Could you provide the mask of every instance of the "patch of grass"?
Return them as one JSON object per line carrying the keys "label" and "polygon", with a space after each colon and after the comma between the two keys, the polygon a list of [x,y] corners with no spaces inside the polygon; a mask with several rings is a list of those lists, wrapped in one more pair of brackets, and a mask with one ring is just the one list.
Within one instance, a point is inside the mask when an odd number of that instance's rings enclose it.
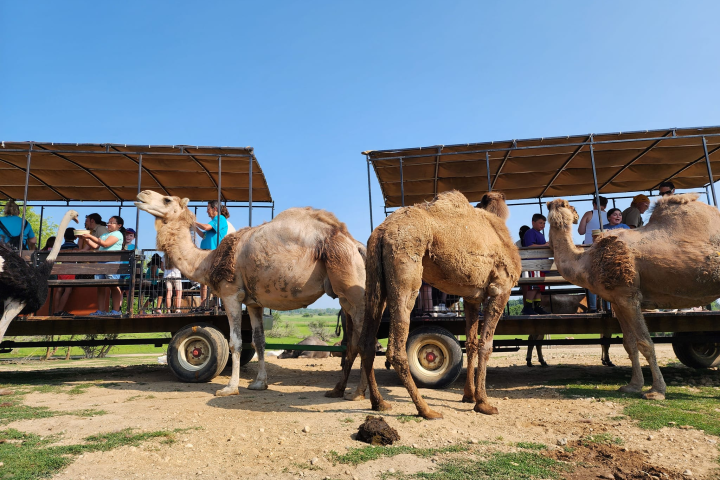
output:
{"label": "patch of grass", "polygon": [[79,384],[75,385],[69,390],[66,393],[69,395],[79,395],[84,393],[91,387],[97,385],[94,383],[82,383],[84,384]]}
{"label": "patch of grass", "polygon": [[[628,417],[637,421],[641,428],[655,430],[672,425],[688,425],[712,435],[720,436],[720,413],[716,410],[720,396],[720,391],[710,387],[697,387],[692,389],[675,386],[667,387],[666,400],[658,401],[643,400],[639,394],[628,394],[616,391],[620,386],[625,384],[629,377],[627,374],[612,373],[608,378],[592,374],[584,373],[577,383],[567,385],[559,391],[564,396],[574,398],[601,397],[623,405],[623,414],[627,416],[613,419],[624,419]],[[680,373],[694,377],[699,375],[686,368],[671,368],[667,367],[662,370],[666,377],[678,376]],[[644,372],[646,380],[650,378],[649,372]]]}
{"label": "patch of grass", "polygon": [[329,452],[333,463],[338,463],[356,465],[384,457],[391,457],[402,454],[412,454],[421,457],[428,457],[439,454],[465,452],[469,450],[469,446],[465,445],[454,445],[440,448],[414,448],[407,446],[394,446],[378,447],[372,446],[350,449],[346,454],[342,455],[333,451]]}
{"label": "patch of grass", "polygon": [[531,450],[543,450],[548,449],[546,445],[541,443],[527,442],[517,442],[516,445],[519,448]]}
{"label": "patch of grass", "polygon": [[354,421],[353,418],[349,417],[341,419],[340,418],[340,422],[345,423],[352,423]]}
{"label": "patch of grass", "polygon": [[622,438],[616,437],[608,433],[600,433],[598,434],[590,435],[582,439],[582,444],[589,447],[589,444],[614,445],[623,445],[624,441]]}
{"label": "patch of grass", "polygon": [[527,480],[539,478],[548,479],[560,478],[562,472],[569,471],[571,467],[567,465],[536,453],[526,452],[516,452],[514,453],[496,453],[485,459],[471,458],[454,459],[441,463],[437,471],[433,472],[425,472],[403,477],[405,478],[435,480],[478,480],[482,479],[505,480]]}
{"label": "patch of grass", "polygon": [[32,480],[46,478],[54,475],[66,467],[74,460],[73,456],[96,451],[106,451],[123,446],[138,446],[143,442],[156,438],[162,438],[166,441],[170,440],[174,441],[174,431],[164,431],[146,432],[134,434],[130,428],[117,432],[87,437],[84,444],[57,446],[51,445],[58,437],[42,437],[38,435],[21,432],[13,429],[0,431],[0,450],[0,456],[3,460],[4,464],[0,478],[18,480]]}
{"label": "patch of grass", "polygon": [[423,421],[422,417],[410,415],[399,415],[397,418],[398,421],[402,423],[416,422],[418,423]]}
{"label": "patch of grass", "polygon": [[42,418],[47,418],[55,416],[68,415],[86,417],[106,414],[106,411],[90,409],[71,411],[59,411],[51,410],[47,407],[36,407],[24,405],[21,403],[23,395],[17,392],[15,394],[3,397],[3,402],[0,407],[0,425],[6,425],[12,422],[22,420]]}

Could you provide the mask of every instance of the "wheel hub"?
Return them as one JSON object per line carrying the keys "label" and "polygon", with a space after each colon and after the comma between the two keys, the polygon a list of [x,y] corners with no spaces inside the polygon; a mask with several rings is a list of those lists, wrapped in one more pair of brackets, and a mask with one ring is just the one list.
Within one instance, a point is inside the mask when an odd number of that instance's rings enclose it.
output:
{"label": "wheel hub", "polygon": [[425,369],[431,371],[436,371],[445,367],[446,360],[445,355],[440,346],[433,343],[428,343],[421,346],[418,352],[418,359],[421,366]]}
{"label": "wheel hub", "polygon": [[202,354],[202,349],[200,348],[194,348],[191,353],[194,358],[199,358]]}

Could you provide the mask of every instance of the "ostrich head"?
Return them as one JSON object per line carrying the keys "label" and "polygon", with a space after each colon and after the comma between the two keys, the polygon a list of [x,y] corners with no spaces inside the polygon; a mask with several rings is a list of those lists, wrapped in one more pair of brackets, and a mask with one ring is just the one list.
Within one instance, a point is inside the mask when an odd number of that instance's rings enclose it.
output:
{"label": "ostrich head", "polygon": [[574,207],[570,205],[568,201],[563,199],[557,199],[547,203],[548,211],[548,221],[552,227],[556,227],[565,229],[569,229],[571,224],[577,224],[579,219],[579,215]]}
{"label": "ostrich head", "polygon": [[191,212],[187,209],[187,205],[190,200],[186,198],[182,199],[176,196],[164,196],[156,192],[150,190],[146,190],[137,195],[138,201],[134,203],[138,208],[156,217],[156,221],[165,224],[171,223],[175,224],[179,223],[190,228],[195,220]]}

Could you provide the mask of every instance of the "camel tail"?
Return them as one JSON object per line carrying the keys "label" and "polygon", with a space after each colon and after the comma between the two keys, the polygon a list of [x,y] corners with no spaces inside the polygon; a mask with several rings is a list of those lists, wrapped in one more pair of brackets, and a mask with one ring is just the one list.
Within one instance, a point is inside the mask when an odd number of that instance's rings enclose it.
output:
{"label": "camel tail", "polygon": [[376,230],[376,234],[371,235],[367,246],[366,269],[365,312],[365,318],[363,324],[363,337],[370,346],[370,335],[373,341],[372,344],[374,347],[374,341],[377,332],[371,330],[377,326],[384,310],[387,293],[386,289],[383,262],[383,248],[384,238],[381,230]]}

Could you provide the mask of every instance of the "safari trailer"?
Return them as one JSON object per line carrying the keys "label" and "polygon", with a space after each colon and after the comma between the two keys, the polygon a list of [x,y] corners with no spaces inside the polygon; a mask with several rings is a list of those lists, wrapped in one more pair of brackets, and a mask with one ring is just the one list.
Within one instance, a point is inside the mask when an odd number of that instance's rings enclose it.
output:
{"label": "safari trailer", "polygon": [[[602,194],[615,206],[617,201],[632,198],[631,191],[656,196],[660,182],[672,180],[678,189],[697,189],[710,205],[718,206],[714,183],[720,179],[720,126],[584,135],[371,151],[366,151],[370,216],[370,231],[374,229],[371,168],[378,180],[386,216],[398,208],[432,200],[438,193],[458,189],[472,203],[479,202],[486,193],[497,190],[505,194],[509,206],[536,205],[539,213],[544,213],[544,202],[561,197],[573,203],[592,200]],[[458,305],[446,312],[424,310],[418,302],[411,314],[411,329],[407,347],[411,372],[418,385],[440,388],[453,382],[461,372],[464,343],[455,337],[466,333],[461,298],[450,298],[445,303]],[[495,339],[494,350],[515,350],[528,345],[622,344],[620,325],[611,312],[512,316],[507,308],[495,331],[496,336],[521,336],[525,338]],[[679,360],[691,368],[707,368],[720,365],[720,311],[695,312],[648,312],[644,314],[650,332],[672,333],[672,337],[653,335],[654,343],[671,343]],[[546,295],[573,294],[583,295],[585,290],[569,283],[558,273],[549,247],[520,248],[523,271],[546,271],[546,277],[520,278],[519,285],[541,284],[546,286]],[[604,339],[525,340],[526,336],[546,334],[603,334]],[[386,311],[378,335],[382,338],[388,335],[389,317]],[[517,288],[512,296],[521,295]]]}
{"label": "safari trailer", "polygon": [[[47,207],[116,208],[119,216],[126,210],[135,211],[136,240],[151,232],[140,232],[139,211],[133,204],[137,194],[144,189],[191,200],[189,207],[196,211],[213,199],[229,207],[247,208],[247,224],[252,226],[253,209],[269,209],[274,217],[274,203],[265,177],[252,147],[165,146],[113,144],[80,144],[29,142],[2,142],[0,148],[0,196],[10,199],[22,199],[24,205],[39,207],[41,222]],[[33,316],[23,316],[12,321],[0,346],[0,352],[8,353],[12,348],[66,346],[147,344],[158,346],[168,344],[168,365],[180,380],[192,382],[209,381],[222,371],[228,360],[229,323],[220,308],[197,313],[189,308],[179,314],[137,314],[130,307],[119,316],[89,316],[96,308],[96,289],[115,285],[128,289],[128,306],[139,296],[142,303],[146,279],[143,272],[148,249],[112,252],[61,252],[53,269],[53,275],[76,275],[73,280],[50,280],[50,287],[74,287],[66,309],[75,316],[70,317],[52,316],[49,301]],[[169,338],[122,338],[97,340],[25,341],[9,340],[8,337],[128,334],[169,333]],[[21,252],[21,256],[33,265],[43,261],[48,252]],[[250,343],[242,345],[241,365],[249,362],[255,353]],[[244,312],[242,322],[243,338],[252,338],[249,317]],[[95,274],[121,274],[121,279],[94,279]],[[264,322],[269,329],[273,320],[268,315]]]}

